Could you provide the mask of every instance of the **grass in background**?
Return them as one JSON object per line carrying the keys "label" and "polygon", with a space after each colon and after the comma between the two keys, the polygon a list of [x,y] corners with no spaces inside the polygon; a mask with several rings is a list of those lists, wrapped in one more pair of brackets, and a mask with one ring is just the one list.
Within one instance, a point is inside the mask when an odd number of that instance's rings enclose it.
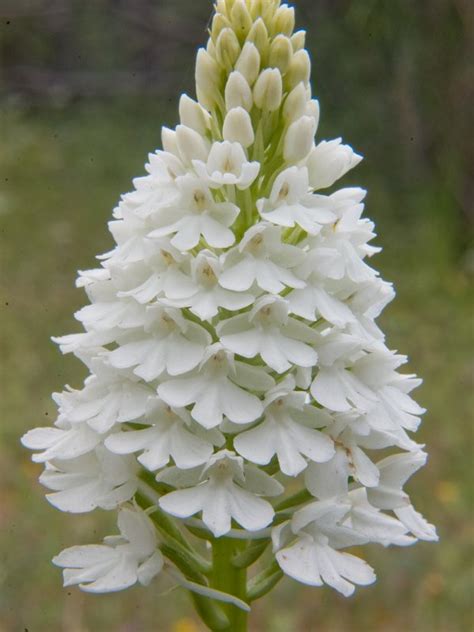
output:
{"label": "grass in background", "polygon": [[[85,373],[77,359],[61,356],[49,337],[80,330],[71,314],[85,303],[84,293],[74,288],[76,270],[95,266],[94,257],[113,245],[105,227],[120,193],[131,189],[131,177],[142,173],[146,153],[158,145],[163,108],[149,102],[139,110],[117,104],[70,108],[66,111],[38,111],[23,115],[8,109],[0,113],[0,481],[0,632],[195,632],[199,631],[186,596],[179,590],[168,595],[169,586],[159,580],[147,589],[137,588],[116,595],[90,596],[73,589],[62,589],[60,572],[49,563],[52,556],[68,545],[97,542],[110,532],[111,515],[101,512],[76,517],[62,514],[48,505],[37,479],[42,467],[30,463],[30,454],[19,445],[19,438],[27,429],[52,422],[56,412],[49,395],[67,383],[79,387]],[[416,398],[429,409],[417,440],[428,445],[429,463],[409,484],[416,506],[439,528],[440,544],[421,543],[410,549],[364,547],[363,556],[375,566],[379,579],[375,586],[360,590],[348,601],[328,589],[310,589],[285,580],[271,596],[256,604],[252,619],[252,632],[400,632],[462,632],[472,629],[471,546],[474,534],[471,518],[473,382],[470,361],[473,339],[468,257],[459,252],[455,213],[449,197],[430,182],[416,184],[408,191],[388,191],[389,179],[386,174],[369,175],[380,167],[370,162],[346,181],[369,187],[368,215],[376,220],[383,252],[374,263],[386,279],[394,281],[399,295],[381,319],[390,347],[410,354],[409,370],[420,374],[425,381]]]}

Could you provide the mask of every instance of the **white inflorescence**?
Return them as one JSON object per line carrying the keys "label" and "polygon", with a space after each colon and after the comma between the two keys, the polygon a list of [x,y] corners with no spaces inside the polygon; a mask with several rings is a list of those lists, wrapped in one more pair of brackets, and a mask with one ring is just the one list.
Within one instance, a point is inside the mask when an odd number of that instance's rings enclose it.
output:
{"label": "white inflorescence", "polygon": [[[375,320],[395,293],[367,262],[380,249],[368,244],[374,236],[372,222],[362,217],[365,191],[357,187],[326,191],[362,159],[340,140],[314,142],[320,111],[310,87],[310,63],[303,31],[294,32],[294,10],[276,0],[218,0],[208,45],[198,52],[196,70],[197,101],[181,96],[179,126],[162,131],[163,148],[148,156],[147,175],[134,180],[134,191],[123,196],[108,226],[117,245],[100,258],[101,268],[80,272],[77,285],[85,289],[91,303],[75,315],[86,331],[57,339],[63,353],[74,353],[91,371],[82,389],[54,394],[60,412],[54,427],[31,430],[22,441],[46,467],[39,480],[49,489],[48,501],[62,511],[80,513],[99,508],[118,511],[119,536],[107,537],[103,544],[68,548],[53,560],[64,569],[65,584],[97,592],[120,590],[138,582],[145,584],[170,564],[150,517],[157,505],[172,524],[193,524],[215,537],[272,538],[274,556],[285,574],[311,586],[326,583],[345,595],[375,580],[372,568],[344,548],[371,542],[406,546],[417,539],[436,540],[436,530],[416,512],[402,486],[425,462],[426,455],[407,433],[416,431],[423,409],[408,395],[421,381],[397,371],[407,358],[389,350]],[[275,505],[300,491],[283,512],[275,512]]]}

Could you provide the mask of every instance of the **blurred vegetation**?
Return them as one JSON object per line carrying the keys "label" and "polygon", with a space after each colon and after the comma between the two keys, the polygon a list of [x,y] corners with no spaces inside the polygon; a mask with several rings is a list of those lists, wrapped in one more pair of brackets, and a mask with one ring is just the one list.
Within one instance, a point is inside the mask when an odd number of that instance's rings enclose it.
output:
{"label": "blurred vegetation", "polygon": [[[61,588],[60,572],[48,562],[61,548],[77,543],[97,542],[110,531],[110,516],[101,512],[83,516],[64,516],[48,505],[36,480],[40,471],[19,444],[19,436],[30,427],[50,423],[56,413],[49,394],[67,383],[78,385],[84,374],[77,360],[61,357],[48,337],[79,330],[71,316],[86,300],[74,286],[75,270],[94,266],[94,256],[112,245],[105,226],[120,192],[129,190],[131,177],[142,173],[146,153],[159,145],[160,125],[176,123],[178,93],[192,90],[194,48],[205,40],[204,26],[210,13],[209,1],[115,0],[0,0],[0,495],[0,632],[198,632],[186,595],[159,582],[121,594],[96,597]],[[402,0],[298,0],[298,23],[306,28],[314,62],[314,89],[322,104],[321,139],[341,135],[367,158],[344,182],[369,188],[367,215],[375,219],[384,251],[374,263],[386,278],[395,282],[399,295],[381,319],[391,347],[411,355],[410,369],[425,377],[417,399],[429,409],[419,435],[430,453],[429,465],[409,484],[418,507],[439,529],[441,542],[404,549],[366,548],[362,553],[377,569],[379,582],[346,601],[328,589],[310,589],[285,580],[271,596],[256,604],[251,632],[463,632],[473,629],[472,524],[473,297],[472,182],[468,175],[472,149],[468,103],[473,91],[472,66],[474,5],[468,0],[431,0],[425,3]]]}

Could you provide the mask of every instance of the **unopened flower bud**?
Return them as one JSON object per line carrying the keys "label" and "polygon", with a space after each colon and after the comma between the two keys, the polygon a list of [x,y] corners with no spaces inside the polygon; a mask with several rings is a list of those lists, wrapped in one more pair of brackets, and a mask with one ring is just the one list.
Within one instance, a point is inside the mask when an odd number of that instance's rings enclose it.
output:
{"label": "unopened flower bud", "polygon": [[285,83],[288,90],[292,90],[295,86],[301,82],[308,85],[311,72],[311,63],[309,55],[306,50],[300,50],[294,54],[287,71],[285,78]]}
{"label": "unopened flower bud", "polygon": [[183,93],[180,99],[179,106],[180,121],[184,125],[191,128],[203,136],[205,135],[210,126],[210,115],[201,105]]}
{"label": "unopened flower bud", "polygon": [[314,137],[316,129],[314,117],[304,116],[291,124],[287,132],[284,144],[284,158],[287,163],[297,163],[304,159],[310,152],[314,144]]}
{"label": "unopened flower bud", "polygon": [[178,125],[176,129],[176,141],[180,156],[184,162],[190,164],[194,159],[206,161],[209,152],[209,148],[208,144],[202,136],[194,130],[184,125]]}
{"label": "unopened flower bud", "polygon": [[284,4],[276,12],[271,25],[271,31],[273,35],[282,34],[289,37],[292,35],[295,25],[295,15],[294,8]]}
{"label": "unopened flower bud", "polygon": [[260,55],[255,45],[248,41],[244,46],[235,66],[235,69],[241,73],[246,79],[250,86],[252,86],[259,75],[260,67]]}
{"label": "unopened flower bud", "polygon": [[224,4],[225,2],[226,9],[225,9],[228,15],[230,15],[231,12],[233,7],[236,0],[224,0]]}
{"label": "unopened flower bud", "polygon": [[235,0],[235,1],[230,14],[233,28],[241,42],[244,41],[252,26],[252,19],[246,5],[245,0]]}
{"label": "unopened flower bud", "polygon": [[320,110],[319,101],[316,99],[312,99],[307,102],[305,114],[314,118],[316,125],[316,129],[318,128],[320,115]]}
{"label": "unopened flower bud", "polygon": [[196,69],[195,73],[196,85],[196,89],[199,102],[206,108],[211,109],[216,101],[216,93],[218,89],[218,85],[220,76],[220,71],[217,62],[209,54],[205,49],[201,48],[198,52],[196,62]]}
{"label": "unopened flower bud", "polygon": [[221,13],[217,13],[214,17],[212,22],[211,31],[211,36],[214,43],[217,42],[217,39],[221,32],[226,28],[231,28],[231,24],[227,18]]}
{"label": "unopened flower bud", "polygon": [[286,99],[283,110],[283,114],[286,119],[290,121],[298,119],[305,114],[309,114],[306,110],[308,105],[308,99],[305,85],[301,82],[292,90]]}
{"label": "unopened flower bud", "polygon": [[228,70],[233,67],[241,51],[238,39],[234,31],[230,28],[224,28],[221,32],[215,45],[217,61]]}
{"label": "unopened flower bud", "polygon": [[163,149],[167,152],[172,154],[178,157],[179,156],[179,152],[176,137],[176,132],[166,127],[162,127],[161,133],[162,145]]}
{"label": "unopened flower bud", "polygon": [[230,110],[226,116],[223,127],[223,134],[224,140],[232,142],[237,142],[246,148],[253,144],[255,137],[251,119],[247,111],[241,107],[237,107]]}
{"label": "unopened flower bud", "polygon": [[302,30],[300,30],[293,34],[291,38],[291,42],[292,44],[293,50],[295,53],[305,47],[306,33],[306,31]]}
{"label": "unopened flower bud", "polygon": [[269,38],[268,31],[265,24],[264,20],[260,17],[254,23],[248,34],[247,39],[248,42],[252,42],[256,47],[260,53],[261,56],[266,57],[269,47]]}
{"label": "unopened flower bud", "polygon": [[315,190],[329,187],[351,169],[357,165],[362,159],[361,155],[356,154],[350,146],[341,144],[341,138],[330,141],[322,141],[313,149],[308,159],[307,163],[310,184]]}
{"label": "unopened flower bud", "polygon": [[283,35],[278,35],[273,41],[270,48],[269,61],[269,66],[273,68],[278,68],[283,75],[287,70],[293,55],[293,50],[289,38]]}
{"label": "unopened flower bud", "polygon": [[262,110],[270,111],[271,112],[277,110],[281,105],[283,90],[281,72],[277,69],[266,68],[259,76],[253,90],[255,105]]}
{"label": "unopened flower bud", "polygon": [[242,107],[249,111],[251,110],[253,103],[252,91],[245,77],[239,71],[234,71],[229,76],[225,90],[225,102],[227,110],[238,107]]}
{"label": "unopened flower bud", "polygon": [[261,16],[264,12],[264,8],[269,4],[267,0],[250,0],[250,5],[249,9],[251,16],[254,20]]}
{"label": "unopened flower bud", "polygon": [[226,0],[217,0],[216,5],[216,12],[217,14],[221,14],[225,16],[227,12],[227,7]]}

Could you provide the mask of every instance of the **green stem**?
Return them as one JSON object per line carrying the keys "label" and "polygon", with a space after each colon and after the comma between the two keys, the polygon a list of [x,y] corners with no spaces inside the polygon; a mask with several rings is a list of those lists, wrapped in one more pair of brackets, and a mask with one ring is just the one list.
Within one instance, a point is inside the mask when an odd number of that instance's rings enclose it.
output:
{"label": "green stem", "polygon": [[[241,552],[246,546],[246,541],[242,542],[228,538],[220,537],[222,538],[214,538],[212,542],[213,568],[211,578],[211,586],[219,590],[233,595],[245,601],[247,597],[246,590],[246,568],[237,568],[232,562],[233,558]],[[247,632],[247,613],[231,604],[225,604],[223,608],[229,620],[229,625],[227,632]]]}

